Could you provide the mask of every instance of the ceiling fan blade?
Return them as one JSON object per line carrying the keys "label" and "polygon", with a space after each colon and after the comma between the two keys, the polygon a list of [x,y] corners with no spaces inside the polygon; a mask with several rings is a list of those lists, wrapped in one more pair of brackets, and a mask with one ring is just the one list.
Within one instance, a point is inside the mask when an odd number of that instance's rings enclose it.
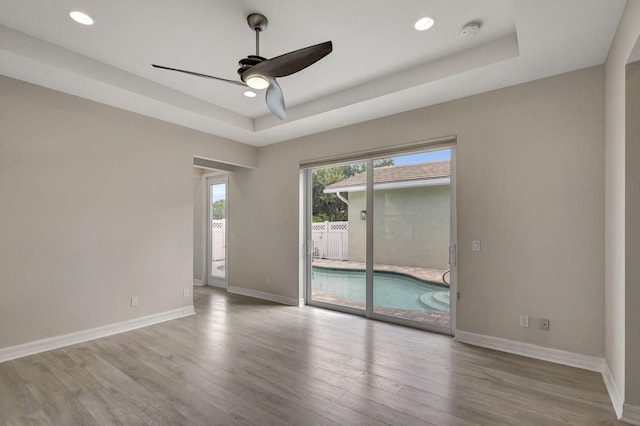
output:
{"label": "ceiling fan blade", "polygon": [[153,67],[167,70],[180,72],[183,73],[200,77],[212,79],[226,82],[241,86],[246,87],[246,84],[242,82],[234,80],[230,80],[222,78],[204,74],[199,73],[180,69],[174,68],[153,64],[152,65]]}
{"label": "ceiling fan blade", "polygon": [[280,119],[282,120],[286,117],[286,113],[283,93],[279,85],[274,78],[269,77],[269,81],[270,85],[267,89],[265,97],[266,99],[266,103],[271,112]]}
{"label": "ceiling fan blade", "polygon": [[313,64],[332,52],[332,41],[322,43],[297,50],[266,60],[255,65],[242,74],[242,78],[245,82],[250,75],[261,75],[267,77],[282,77],[290,75],[299,71]]}

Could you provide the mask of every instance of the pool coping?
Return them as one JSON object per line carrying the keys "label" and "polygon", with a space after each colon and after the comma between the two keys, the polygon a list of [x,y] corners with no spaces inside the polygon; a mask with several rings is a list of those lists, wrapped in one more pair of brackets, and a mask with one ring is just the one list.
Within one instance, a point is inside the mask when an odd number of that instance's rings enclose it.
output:
{"label": "pool coping", "polygon": [[[383,273],[401,275],[407,276],[423,283],[434,285],[444,288],[450,288],[450,286],[442,281],[442,275],[445,271],[444,269],[430,268],[425,268],[409,266],[390,265],[376,264],[373,271]],[[363,262],[343,261],[314,258],[311,266],[323,269],[357,271],[365,271],[365,265]]]}
{"label": "pool coping", "polygon": [[[433,285],[445,289],[449,289],[451,287],[441,282],[436,282],[420,278],[405,272],[390,271],[386,270],[378,270],[374,269],[374,272],[382,274],[403,276],[408,278],[413,279],[421,283],[426,284]],[[324,266],[312,265],[312,268],[322,269],[326,270],[337,271],[362,272],[367,272],[363,269],[337,268]]]}

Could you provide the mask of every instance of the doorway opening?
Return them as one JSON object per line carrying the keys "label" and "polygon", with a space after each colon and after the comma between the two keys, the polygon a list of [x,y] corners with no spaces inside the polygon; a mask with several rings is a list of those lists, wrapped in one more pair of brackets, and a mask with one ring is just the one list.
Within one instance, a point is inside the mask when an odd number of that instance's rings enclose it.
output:
{"label": "doorway opening", "polygon": [[207,208],[208,212],[207,216],[208,220],[207,245],[207,285],[224,288],[227,288],[227,248],[228,244],[227,227],[228,206],[227,199],[227,195],[228,173],[222,173],[207,178]]}
{"label": "doorway opening", "polygon": [[305,265],[305,299],[307,304],[351,313],[445,333],[453,333],[456,289],[455,231],[455,146],[398,154],[392,153],[351,162],[319,166],[304,170],[306,193],[305,219],[308,250]]}

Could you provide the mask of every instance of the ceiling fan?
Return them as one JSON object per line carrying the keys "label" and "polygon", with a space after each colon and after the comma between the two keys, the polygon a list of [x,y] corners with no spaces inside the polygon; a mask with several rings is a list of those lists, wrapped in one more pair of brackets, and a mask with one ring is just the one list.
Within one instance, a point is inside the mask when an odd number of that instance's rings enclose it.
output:
{"label": "ceiling fan", "polygon": [[267,28],[268,20],[263,14],[253,13],[247,16],[247,21],[250,28],[255,31],[256,39],[256,54],[247,56],[239,61],[240,67],[237,71],[241,81],[227,79],[190,71],[153,64],[152,67],[180,72],[200,77],[218,80],[237,85],[250,87],[257,90],[266,89],[266,103],[271,112],[281,120],[286,117],[286,113],[283,93],[275,77],[284,77],[300,71],[318,61],[332,52],[332,42],[329,41],[297,50],[269,59],[260,56],[259,47],[260,49],[259,34]]}

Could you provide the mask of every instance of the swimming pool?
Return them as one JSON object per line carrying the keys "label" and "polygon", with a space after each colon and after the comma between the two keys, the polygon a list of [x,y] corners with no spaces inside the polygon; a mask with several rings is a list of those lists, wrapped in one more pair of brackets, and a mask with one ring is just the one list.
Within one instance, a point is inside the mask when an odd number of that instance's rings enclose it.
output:
{"label": "swimming pool", "polygon": [[[374,271],[374,306],[396,309],[449,311],[449,288],[433,284],[429,284],[406,275],[379,271]],[[365,271],[357,271],[312,267],[312,290],[326,292],[338,297],[359,303],[365,304]]]}

